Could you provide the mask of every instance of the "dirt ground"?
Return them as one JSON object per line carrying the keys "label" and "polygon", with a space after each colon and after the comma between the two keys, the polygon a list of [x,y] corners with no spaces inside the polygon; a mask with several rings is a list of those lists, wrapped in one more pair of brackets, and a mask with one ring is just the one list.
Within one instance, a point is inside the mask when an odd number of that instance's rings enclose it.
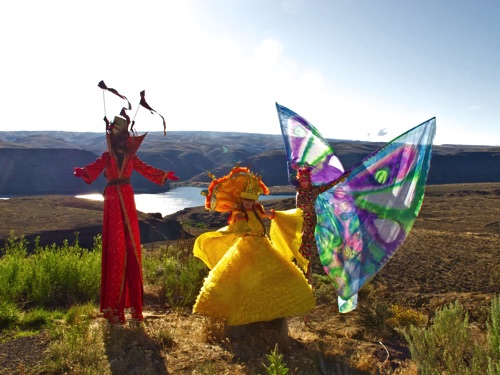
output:
{"label": "dirt ground", "polygon": [[[151,373],[166,374],[249,374],[266,373],[261,363],[266,361],[265,355],[274,342],[278,342],[290,374],[362,374],[383,373],[418,374],[415,364],[410,361],[410,354],[401,339],[383,340],[374,333],[366,333],[359,324],[359,311],[374,300],[364,293],[360,293],[359,309],[344,315],[338,313],[335,296],[330,303],[320,303],[308,315],[307,325],[301,316],[274,323],[275,327],[253,327],[233,340],[226,340],[227,334],[222,325],[203,317],[165,308],[156,304],[153,291],[149,291],[149,299],[145,303],[146,322],[138,331],[130,330],[128,334],[144,338],[163,327],[172,332],[173,344],[166,346],[151,346],[157,364]],[[407,240],[389,263],[372,281],[367,289],[377,291],[377,298],[389,304],[396,304],[417,310],[432,318],[437,308],[457,300],[466,307],[472,321],[480,326],[484,324],[492,297],[500,293],[500,183],[428,186],[421,212]],[[41,335],[36,337],[11,340],[0,344],[0,373],[16,373],[14,369],[34,369],[43,357],[48,341]],[[20,370],[19,375],[30,371]]]}

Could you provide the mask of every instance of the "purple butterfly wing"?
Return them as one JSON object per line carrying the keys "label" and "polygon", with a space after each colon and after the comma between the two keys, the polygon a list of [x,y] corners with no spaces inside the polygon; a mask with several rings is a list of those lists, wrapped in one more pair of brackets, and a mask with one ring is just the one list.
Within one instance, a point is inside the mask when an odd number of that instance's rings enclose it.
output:
{"label": "purple butterfly wing", "polygon": [[346,179],[318,197],[315,207],[318,219],[315,233],[321,261],[325,270],[334,280],[339,296],[345,300],[355,297],[359,289],[374,276],[391,258],[407,237],[419,212],[424,196],[425,185],[430,165],[432,142],[435,134],[436,122],[433,118],[401,135],[366,158],[350,171]]}
{"label": "purple butterfly wing", "polygon": [[312,184],[316,186],[325,184],[336,179],[341,176],[344,170],[340,161],[336,156],[332,148],[329,144],[316,129],[315,127],[302,117],[289,109],[276,103],[282,133],[284,140],[287,160],[288,176],[290,183],[297,185],[296,173],[299,168],[305,166],[312,166],[311,177]]}

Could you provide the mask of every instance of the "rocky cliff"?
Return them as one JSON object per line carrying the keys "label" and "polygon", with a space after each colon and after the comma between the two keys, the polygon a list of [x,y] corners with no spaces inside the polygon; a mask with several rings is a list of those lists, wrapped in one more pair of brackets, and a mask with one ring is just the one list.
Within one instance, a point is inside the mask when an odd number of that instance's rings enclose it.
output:
{"label": "rocky cliff", "polygon": [[[0,132],[0,196],[55,194],[66,194],[71,195],[102,192],[106,182],[103,176],[89,186],[72,175],[73,167],[85,165],[95,160],[106,149],[103,134],[97,133],[44,132]],[[248,166],[261,175],[268,186],[279,186],[288,185],[283,141],[280,135],[204,132],[171,132],[167,137],[154,133],[148,135],[138,153],[139,157],[146,163],[165,170],[174,170],[185,184],[206,183],[210,181],[207,172],[212,172],[218,176],[228,171],[237,163]],[[500,147],[447,145],[434,147],[428,184],[444,184],[500,181]],[[378,143],[330,140],[346,170],[355,165],[384,144]],[[138,174],[134,174],[131,181],[137,193],[155,193],[168,190],[169,186],[157,186]]]}

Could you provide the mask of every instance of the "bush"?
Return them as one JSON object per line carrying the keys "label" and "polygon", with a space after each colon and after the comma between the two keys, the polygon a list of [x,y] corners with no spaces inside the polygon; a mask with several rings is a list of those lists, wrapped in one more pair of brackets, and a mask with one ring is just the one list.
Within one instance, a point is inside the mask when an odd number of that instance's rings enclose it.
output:
{"label": "bush", "polygon": [[170,305],[178,307],[192,307],[201,288],[204,278],[208,275],[208,270],[204,263],[191,255],[187,257],[183,256],[184,251],[181,248],[177,253],[171,249],[157,256],[145,257],[143,263],[145,282],[150,284],[161,285],[162,296]]}
{"label": "bush", "polygon": [[0,300],[26,306],[35,305],[41,307],[50,307],[69,306],[74,303],[93,301],[97,300],[99,292],[101,265],[101,241],[99,236],[95,240],[94,248],[90,251],[79,246],[77,238],[75,245],[70,245],[66,240],[61,248],[54,245],[41,248],[38,244],[38,238],[35,244],[35,254],[28,255],[26,249],[27,241],[22,237],[18,240],[11,238],[4,249],[4,255],[0,260]]}
{"label": "bush", "polygon": [[472,338],[469,328],[469,318],[467,313],[461,305],[457,302],[438,310],[432,326],[427,329],[413,326],[405,333],[405,337],[409,344],[409,348],[413,359],[417,364],[422,374],[487,374],[491,375],[500,373],[500,297],[495,297],[492,302],[489,321],[487,327],[488,344],[486,348]]}
{"label": "bush", "polygon": [[489,353],[489,357],[488,374],[500,374],[500,296],[498,296],[492,300],[491,306],[491,310],[490,319],[487,326],[488,334]]}
{"label": "bush", "polygon": [[5,331],[10,331],[15,336],[30,334],[34,332],[39,332],[44,328],[51,327],[54,320],[58,319],[63,315],[59,310],[49,311],[39,307],[31,310],[22,310],[14,303],[6,301],[2,301],[0,304],[0,332]]}
{"label": "bush", "polygon": [[0,331],[10,328],[18,323],[20,319],[21,311],[16,305],[11,302],[5,301],[0,301]]}
{"label": "bush", "polygon": [[445,371],[452,374],[464,374],[467,367],[467,363],[472,357],[471,344],[471,338],[468,330],[469,318],[462,306],[455,302],[456,304],[447,306],[437,311],[433,326],[428,329],[411,326],[409,332],[405,334],[413,360],[418,364],[424,374],[428,374],[441,373]]}

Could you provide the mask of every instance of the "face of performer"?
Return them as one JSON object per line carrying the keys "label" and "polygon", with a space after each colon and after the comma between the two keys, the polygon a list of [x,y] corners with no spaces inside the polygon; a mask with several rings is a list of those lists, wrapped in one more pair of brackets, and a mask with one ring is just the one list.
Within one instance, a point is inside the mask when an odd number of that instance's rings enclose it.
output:
{"label": "face of performer", "polygon": [[311,183],[311,179],[310,174],[309,172],[301,172],[299,182],[300,186],[302,189],[306,189],[310,187]]}
{"label": "face of performer", "polygon": [[120,154],[125,152],[126,150],[127,141],[128,137],[128,132],[122,132],[114,135],[112,139],[113,148],[115,152]]}
{"label": "face of performer", "polygon": [[251,210],[253,207],[255,203],[255,201],[254,200],[242,198],[242,205],[245,210]]}

